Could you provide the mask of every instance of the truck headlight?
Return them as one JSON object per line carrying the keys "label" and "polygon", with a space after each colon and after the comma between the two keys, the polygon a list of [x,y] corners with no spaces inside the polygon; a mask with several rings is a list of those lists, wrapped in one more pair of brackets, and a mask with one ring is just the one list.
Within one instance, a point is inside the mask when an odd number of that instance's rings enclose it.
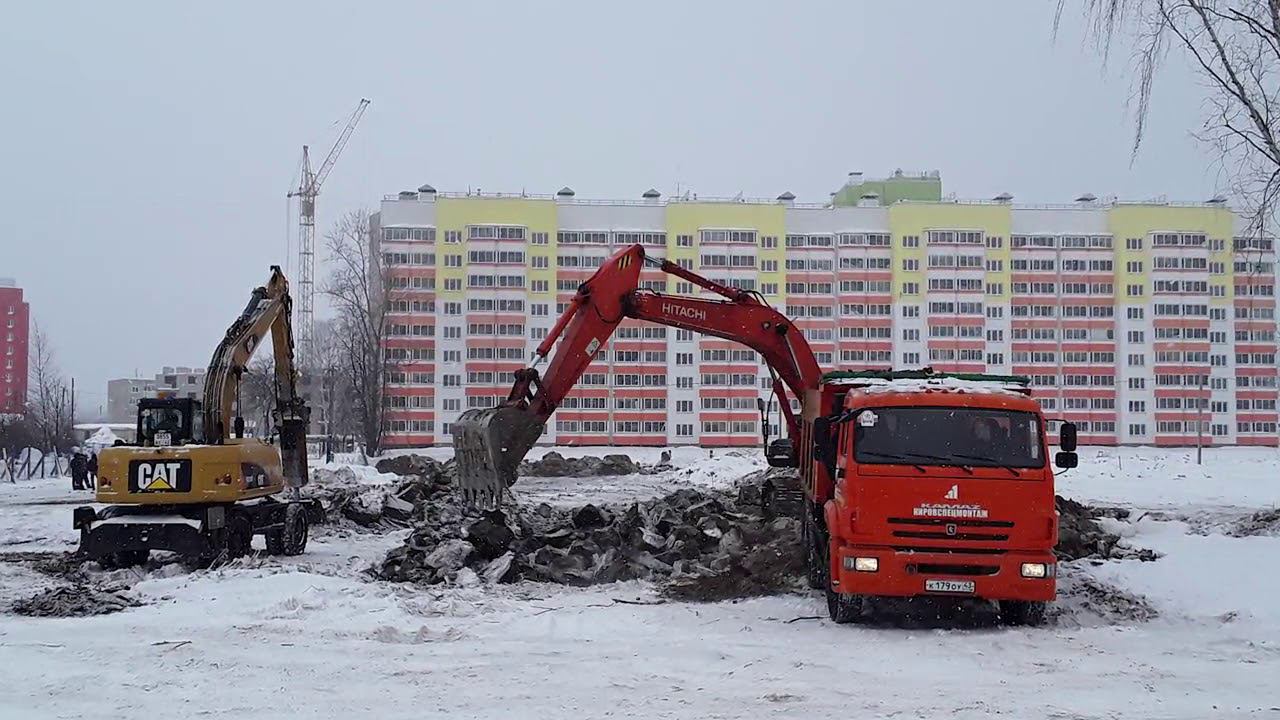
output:
{"label": "truck headlight", "polygon": [[1020,572],[1023,577],[1030,578],[1045,578],[1050,576],[1052,566],[1041,563],[1021,563]]}
{"label": "truck headlight", "polygon": [[847,570],[853,570],[859,572],[878,572],[878,559],[873,557],[845,557],[843,561],[843,567]]}

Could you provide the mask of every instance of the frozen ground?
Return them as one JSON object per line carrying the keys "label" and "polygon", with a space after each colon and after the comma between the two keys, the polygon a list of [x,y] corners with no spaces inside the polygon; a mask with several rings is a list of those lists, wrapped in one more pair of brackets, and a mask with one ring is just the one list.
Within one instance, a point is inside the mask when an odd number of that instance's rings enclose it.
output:
{"label": "frozen ground", "polygon": [[[830,624],[818,596],[792,595],[721,604],[621,604],[614,600],[657,602],[650,587],[637,583],[582,589],[537,585],[423,589],[366,581],[359,571],[403,536],[320,532],[304,557],[252,559],[220,570],[188,573],[175,565],[100,575],[102,581],[127,585],[144,606],[112,615],[74,619],[39,619],[0,614],[0,718],[234,717],[521,718],[952,717],[1149,718],[1280,717],[1280,537],[1232,537],[1192,526],[1206,513],[1218,519],[1280,504],[1280,456],[1269,450],[1213,450],[1197,468],[1193,451],[1084,451],[1081,468],[1061,478],[1061,491],[1077,499],[1161,511],[1115,527],[1133,543],[1165,554],[1158,562],[1079,562],[1063,569],[1062,619],[1042,629],[914,630]],[[524,501],[629,498],[681,484],[720,485],[760,464],[751,455],[676,449],[674,473],[638,478],[540,479],[521,488]],[[0,554],[71,548],[70,510],[81,501],[63,480],[0,487]],[[1077,589],[1098,582],[1146,597],[1160,616],[1144,623],[1106,610]],[[10,560],[0,563],[0,606],[58,581]]]}

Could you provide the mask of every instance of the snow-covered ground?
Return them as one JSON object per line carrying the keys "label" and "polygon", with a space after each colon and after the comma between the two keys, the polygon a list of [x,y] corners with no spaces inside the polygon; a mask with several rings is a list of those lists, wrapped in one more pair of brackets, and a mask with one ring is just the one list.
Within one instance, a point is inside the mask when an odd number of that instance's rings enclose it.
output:
{"label": "snow-covered ground", "polygon": [[[1164,553],[1159,561],[1076,562],[1063,569],[1063,588],[1095,580],[1146,598],[1161,614],[1146,623],[1101,613],[1080,593],[1063,594],[1064,621],[1041,629],[912,630],[830,624],[820,596],[790,595],[719,604],[621,604],[615,600],[657,602],[650,586],[634,583],[579,589],[530,584],[494,587],[417,588],[369,581],[359,572],[404,537],[320,531],[303,557],[250,559],[218,570],[189,573],[176,566],[109,573],[102,579],[127,584],[144,606],[111,615],[70,620],[0,616],[0,718],[237,717],[518,718],[969,717],[1280,717],[1280,537],[1231,537],[1187,524],[1204,513],[1220,517],[1280,505],[1280,456],[1273,450],[1211,450],[1197,467],[1193,451],[1087,449],[1082,452],[1081,467],[1060,478],[1060,491],[1077,499],[1162,512],[1114,525],[1131,543]],[[524,479],[518,487],[525,502],[623,499],[685,484],[722,485],[762,464],[754,454],[679,448],[672,473],[631,478]],[[72,548],[71,508],[87,498],[63,480],[0,486],[0,554]],[[0,562],[0,606],[57,582],[15,562]],[[604,448],[557,449],[566,455],[601,454]],[[656,462],[657,450],[630,453],[638,460]],[[370,470],[358,470],[362,482],[384,482]]]}

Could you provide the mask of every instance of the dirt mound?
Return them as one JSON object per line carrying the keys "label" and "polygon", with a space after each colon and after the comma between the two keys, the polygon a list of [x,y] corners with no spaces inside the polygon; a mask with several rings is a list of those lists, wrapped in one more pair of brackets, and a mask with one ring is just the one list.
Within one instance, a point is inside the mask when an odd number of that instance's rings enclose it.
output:
{"label": "dirt mound", "polygon": [[77,617],[108,614],[121,611],[131,607],[137,607],[142,604],[121,592],[100,589],[81,584],[76,584],[49,589],[31,597],[13,602],[12,610],[15,614],[36,617]]}

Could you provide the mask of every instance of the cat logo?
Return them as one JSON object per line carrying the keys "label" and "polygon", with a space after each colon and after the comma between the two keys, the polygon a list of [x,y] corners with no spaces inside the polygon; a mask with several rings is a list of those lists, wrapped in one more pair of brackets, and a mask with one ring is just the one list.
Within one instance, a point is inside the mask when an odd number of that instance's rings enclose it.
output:
{"label": "cat logo", "polygon": [[175,489],[180,463],[176,462],[157,462],[153,463],[141,463],[138,467],[137,484],[140,490],[153,491],[171,491]]}
{"label": "cat logo", "polygon": [[130,462],[129,488],[130,492],[164,493],[169,492],[189,492],[191,488],[191,461],[186,459],[165,459],[163,460],[141,460]]}
{"label": "cat logo", "polygon": [[951,500],[958,500],[958,485],[953,485],[947,492],[944,496],[944,499]]}

